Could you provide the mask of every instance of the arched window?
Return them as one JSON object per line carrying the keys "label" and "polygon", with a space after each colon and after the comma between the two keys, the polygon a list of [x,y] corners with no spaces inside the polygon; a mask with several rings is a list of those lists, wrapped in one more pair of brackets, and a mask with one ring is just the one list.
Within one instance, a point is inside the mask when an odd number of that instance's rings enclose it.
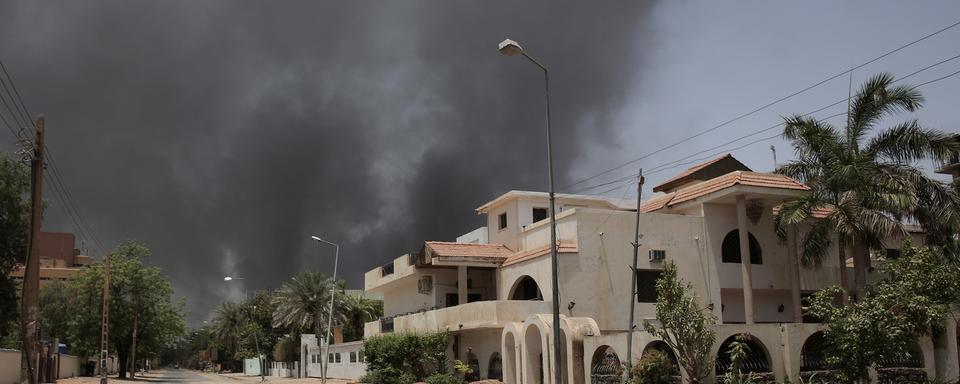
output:
{"label": "arched window", "polygon": [[[722,262],[727,263],[741,263],[739,237],[739,230],[736,229],[729,232],[724,238],[722,244]],[[748,233],[748,238],[751,264],[762,264],[762,251],[759,243],[752,233]]]}
{"label": "arched window", "polygon": [[729,337],[722,343],[718,352],[715,364],[715,370],[718,377],[726,373],[732,366],[732,360],[730,354],[732,344],[736,341],[741,343],[745,346],[746,354],[741,363],[741,373],[762,373],[771,372],[770,365],[770,360],[766,349],[760,341],[751,335],[747,334],[741,334]]}
{"label": "arched window", "polygon": [[488,367],[488,373],[487,378],[490,379],[501,380],[501,382],[503,378],[502,365],[502,361],[501,356],[499,352],[493,352],[489,360]]}
{"label": "arched window", "polygon": [[512,300],[543,301],[543,296],[535,280],[529,276],[523,276],[514,286],[513,290],[510,296],[511,301]]}
{"label": "arched window", "polygon": [[825,358],[824,339],[824,332],[816,332],[809,337],[804,343],[801,352],[800,372],[823,371],[831,369],[826,362]]}
{"label": "arched window", "polygon": [[623,370],[622,363],[614,349],[612,347],[604,345],[599,348],[595,351],[591,360],[591,384],[618,384],[622,382]]}

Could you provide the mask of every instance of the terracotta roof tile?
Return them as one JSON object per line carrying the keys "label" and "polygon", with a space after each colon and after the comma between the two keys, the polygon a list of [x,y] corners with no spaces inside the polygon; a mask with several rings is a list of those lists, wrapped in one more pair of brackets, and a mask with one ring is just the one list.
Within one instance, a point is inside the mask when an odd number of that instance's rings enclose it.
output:
{"label": "terracotta roof tile", "polygon": [[640,209],[641,212],[652,212],[666,207],[676,194],[676,192],[673,192],[666,194],[649,199],[641,204]]}
{"label": "terracotta roof tile", "polygon": [[[551,248],[549,244],[543,246],[515,253],[508,257],[506,261],[501,266],[506,266],[533,259],[550,254]],[[558,241],[558,253],[577,253],[578,251],[577,243],[565,241]]]}
{"label": "terracotta roof tile", "polygon": [[505,259],[514,253],[506,246],[499,244],[458,243],[454,242],[427,241],[424,246],[429,250],[431,255],[435,257],[463,257],[489,259]]}
{"label": "terracotta roof tile", "polygon": [[809,190],[809,187],[787,176],[776,174],[741,171],[736,171],[696,184],[682,188],[670,194],[658,197],[643,204],[641,208],[641,212],[651,212],[669,206],[696,199],[714,192],[738,185],[802,191]]}
{"label": "terracotta roof tile", "polygon": [[664,186],[687,177],[694,173],[727,157],[733,157],[728,153],[714,159],[694,166],[689,168],[685,171],[669,179],[654,187],[654,191]]}

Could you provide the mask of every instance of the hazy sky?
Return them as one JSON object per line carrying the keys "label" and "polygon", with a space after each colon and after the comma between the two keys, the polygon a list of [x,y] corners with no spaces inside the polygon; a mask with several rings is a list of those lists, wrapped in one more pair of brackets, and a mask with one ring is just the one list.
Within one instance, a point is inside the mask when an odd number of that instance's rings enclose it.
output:
{"label": "hazy sky", "polygon": [[[219,301],[239,298],[243,289],[272,289],[301,269],[331,272],[333,250],[308,241],[312,233],[342,244],[341,275],[354,287],[362,287],[362,273],[406,252],[420,249],[423,240],[449,240],[482,224],[472,209],[510,189],[542,190],[546,187],[542,75],[531,63],[497,54],[496,44],[509,36],[551,68],[558,187],[567,185],[710,128],[960,20],[960,2],[659,2],[347,1],[258,2],[230,1],[4,1],[0,2],[0,54],[31,111],[47,117],[48,144],[79,207],[102,241],[111,246],[128,238],[143,241],[155,252],[151,263],[163,267],[188,303],[192,323],[207,317]],[[812,90],[665,151],[565,191],[604,182],[670,162],[778,123],[782,116],[814,110],[846,97],[849,77],[842,76]],[[880,71],[904,75],[960,53],[960,26],[853,72],[854,85]],[[960,132],[957,99],[960,75],[921,88],[928,102],[916,116],[927,126]],[[767,171],[773,167],[769,146],[776,145],[781,162],[790,159],[790,146],[774,138],[732,152],[754,170]],[[692,161],[778,133],[776,129],[690,158],[648,177],[651,185],[681,171]],[[52,195],[44,226],[45,230],[75,231]],[[960,58],[913,76],[907,83],[922,83],[960,70]],[[591,190],[615,197],[636,197],[624,182]],[[247,278],[239,284],[224,284],[225,274]],[[15,141],[8,132],[0,141],[8,152]],[[844,111],[840,104],[817,115],[826,116]]]}

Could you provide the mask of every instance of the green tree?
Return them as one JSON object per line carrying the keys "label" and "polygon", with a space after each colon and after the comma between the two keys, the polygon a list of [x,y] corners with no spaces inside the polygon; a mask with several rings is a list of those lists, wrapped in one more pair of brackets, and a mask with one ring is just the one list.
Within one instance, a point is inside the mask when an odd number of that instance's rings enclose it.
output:
{"label": "green tree", "polygon": [[30,172],[26,166],[0,153],[0,340],[7,340],[12,341],[6,345],[0,345],[4,347],[16,347],[20,342],[13,342],[14,338],[9,336],[18,335],[19,302],[15,283],[8,276],[18,262],[22,262],[27,250],[29,223],[29,215],[30,203],[27,198],[30,191]]}
{"label": "green tree", "polygon": [[711,312],[701,308],[699,299],[695,293],[691,284],[682,280],[678,275],[677,267],[671,260],[664,263],[662,273],[656,284],[657,299],[656,310],[658,325],[645,321],[643,326],[647,332],[662,339],[671,349],[677,352],[678,363],[686,373],[691,383],[700,383],[711,375],[713,364],[708,357],[716,336],[712,327],[716,324],[716,318]]}
{"label": "green tree", "polygon": [[71,290],[65,282],[58,280],[54,280],[41,288],[39,300],[39,326],[44,338],[59,338],[61,342],[71,346],[69,327],[71,323],[72,311],[75,306],[73,299],[74,296]]}
{"label": "green tree", "polygon": [[[183,301],[174,302],[172,298],[173,290],[171,284],[162,274],[159,268],[144,265],[142,260],[150,255],[149,249],[137,242],[127,242],[110,251],[110,282],[109,291],[110,329],[109,333],[111,349],[118,353],[121,377],[126,377],[127,367],[133,346],[134,318],[137,323],[137,355],[144,357],[154,356],[184,333]],[[102,263],[95,263],[82,271],[67,285],[74,297],[69,339],[75,344],[73,349],[85,356],[94,356],[98,354],[100,342],[100,324],[104,268]]]}
{"label": "green tree", "polygon": [[824,289],[815,294],[807,311],[823,320],[827,326],[824,336],[827,363],[838,368],[839,379],[845,383],[868,382],[868,368],[884,360],[894,360],[907,354],[909,346],[920,337],[942,328],[943,321],[950,312],[952,306],[960,302],[960,264],[926,248],[916,248],[906,244],[899,259],[885,261],[879,268],[883,277],[859,302],[845,306],[836,306],[834,300],[840,288],[836,287]]}
{"label": "green tree", "polygon": [[343,305],[345,312],[344,337],[345,341],[350,341],[361,340],[363,337],[364,325],[368,322],[372,321],[382,316],[383,310],[383,304],[382,300],[376,300],[368,298],[360,294],[348,294],[343,297]]}
{"label": "green tree", "polygon": [[[305,272],[292,278],[283,284],[274,297],[275,305],[275,311],[273,315],[273,327],[286,327],[286,328],[306,333],[310,332],[317,335],[318,345],[326,333],[331,293],[333,285],[332,280],[317,272]],[[334,310],[334,322],[341,324],[347,309],[345,305],[343,283],[341,280],[337,285],[337,298]]]}
{"label": "green tree", "polygon": [[230,302],[225,302],[220,305],[215,312],[213,320],[213,329],[218,341],[230,355],[226,358],[231,362],[232,369],[236,369],[237,354],[242,340],[242,335],[247,326],[248,319],[242,304]]}
{"label": "green tree", "polygon": [[[906,236],[901,218],[914,216],[930,227],[956,220],[960,200],[949,185],[932,179],[911,164],[924,159],[943,160],[960,149],[960,142],[952,135],[922,127],[915,119],[900,123],[870,136],[881,121],[901,111],[912,112],[920,108],[924,99],[914,87],[896,84],[892,75],[880,74],[869,79],[852,98],[847,123],[842,130],[825,121],[797,115],[786,119],[784,137],[792,142],[797,159],[775,170],[805,183],[811,188],[810,192],[797,200],[785,203],[776,216],[777,229],[783,234],[784,227],[812,222],[810,230],[802,240],[802,261],[808,265],[819,265],[831,247],[836,246],[840,266],[846,266],[847,246],[856,246],[854,258],[858,292],[864,289],[866,263],[870,249],[883,249],[882,241],[892,236]],[[849,288],[845,274],[840,274],[842,293],[845,301]],[[825,213],[826,217],[814,217]]]}

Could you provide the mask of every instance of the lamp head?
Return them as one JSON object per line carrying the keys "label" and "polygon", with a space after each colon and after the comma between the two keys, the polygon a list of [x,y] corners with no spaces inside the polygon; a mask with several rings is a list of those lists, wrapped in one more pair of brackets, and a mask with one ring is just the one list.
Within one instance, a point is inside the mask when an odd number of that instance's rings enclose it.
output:
{"label": "lamp head", "polygon": [[226,281],[232,281],[233,279],[233,277],[229,276],[227,276],[223,278],[225,282]]}
{"label": "lamp head", "polygon": [[313,235],[315,236],[311,236],[312,239],[316,241],[323,241],[320,237]]}
{"label": "lamp head", "polygon": [[506,39],[499,43],[499,50],[501,54],[508,56],[515,56],[520,55],[524,52],[520,45],[516,42],[510,39]]}

